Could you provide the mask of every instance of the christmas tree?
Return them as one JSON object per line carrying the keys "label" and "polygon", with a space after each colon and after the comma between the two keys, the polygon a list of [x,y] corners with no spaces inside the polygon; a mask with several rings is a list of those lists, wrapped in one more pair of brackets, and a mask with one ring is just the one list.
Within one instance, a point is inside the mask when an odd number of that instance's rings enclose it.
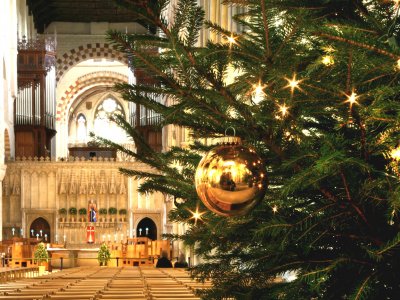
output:
{"label": "christmas tree", "polygon": [[[166,20],[161,13],[169,4],[168,0],[146,3],[135,12],[150,25],[149,34],[125,34],[114,31],[108,34],[115,46],[127,55],[133,67],[142,70],[153,84],[118,85],[117,89],[125,98],[162,116],[159,126],[176,125],[190,130],[192,143],[185,147],[174,147],[163,153],[155,152],[129,123],[119,116],[116,121],[131,135],[137,145],[137,153],[109,141],[99,140],[120,150],[153,167],[157,172],[147,173],[135,170],[121,170],[128,175],[145,180],[140,188],[141,192],[159,191],[180,200],[169,216],[175,222],[185,222],[189,229],[184,235],[170,235],[169,238],[183,240],[203,261],[192,269],[193,275],[201,279],[212,278],[214,289],[203,291],[204,299],[222,299],[228,297],[236,299],[397,299],[400,289],[400,248],[399,219],[400,191],[398,162],[400,158],[399,135],[399,83],[400,67],[398,1],[290,0],[228,0],[225,4],[240,8],[234,18],[238,29],[235,33],[205,20],[203,11],[194,0],[181,0],[176,4],[174,20]],[[244,145],[255,150],[267,168],[268,190],[259,204],[242,216],[226,217],[211,212],[201,203],[195,189],[194,180],[199,160],[214,146],[213,139],[224,136],[228,127],[233,127]],[[204,45],[198,42],[201,30],[209,30],[213,37]],[[295,274],[291,279],[279,280],[288,272]],[[128,8],[134,1],[116,1]]]}

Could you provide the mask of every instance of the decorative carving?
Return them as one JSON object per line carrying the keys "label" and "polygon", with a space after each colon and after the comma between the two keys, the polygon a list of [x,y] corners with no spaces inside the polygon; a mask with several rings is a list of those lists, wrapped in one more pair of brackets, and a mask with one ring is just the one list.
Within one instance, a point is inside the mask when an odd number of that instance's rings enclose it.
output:
{"label": "decorative carving", "polygon": [[[27,39],[25,35],[24,37],[18,41],[18,55],[22,55],[27,56],[26,60],[18,59],[18,71],[22,71],[43,70],[47,72],[56,65],[55,53],[56,47],[56,41],[51,37],[46,37],[39,35],[34,39]],[[38,59],[32,59],[33,55],[39,55]]]}
{"label": "decorative carving", "polygon": [[81,170],[81,174],[79,190],[79,194],[86,194],[87,192],[87,183],[86,172],[83,170]]}
{"label": "decorative carving", "polygon": [[120,185],[119,190],[119,194],[126,194],[126,189],[124,177],[123,178],[122,176]]}
{"label": "decorative carving", "polygon": [[[105,194],[107,193],[107,189],[105,179],[105,172],[102,170],[100,173],[99,191],[99,194]],[[101,158],[102,157],[99,157],[99,161]]]}
{"label": "decorative carving", "polygon": [[115,176],[114,171],[111,175],[110,184],[109,193],[112,194],[116,194],[116,190],[117,188],[115,180]]}

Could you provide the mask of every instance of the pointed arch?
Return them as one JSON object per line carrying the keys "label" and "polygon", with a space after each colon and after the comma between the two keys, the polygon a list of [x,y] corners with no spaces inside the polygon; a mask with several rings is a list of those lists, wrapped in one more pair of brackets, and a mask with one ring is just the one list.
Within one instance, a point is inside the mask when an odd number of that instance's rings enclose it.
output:
{"label": "pointed arch", "polygon": [[57,113],[56,117],[58,121],[67,119],[67,109],[70,104],[79,93],[90,86],[97,85],[109,86],[112,87],[116,83],[128,82],[128,76],[120,73],[108,71],[100,71],[98,72],[93,72],[80,77],[76,80],[74,84],[70,85],[68,89],[64,92],[57,105]]}

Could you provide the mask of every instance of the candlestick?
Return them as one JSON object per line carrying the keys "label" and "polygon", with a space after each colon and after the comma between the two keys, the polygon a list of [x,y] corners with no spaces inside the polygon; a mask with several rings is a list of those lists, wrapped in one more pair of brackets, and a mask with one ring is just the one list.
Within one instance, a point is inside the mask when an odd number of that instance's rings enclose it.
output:
{"label": "candlestick", "polygon": [[21,228],[20,231],[20,236],[23,237],[23,228]]}
{"label": "candlestick", "polygon": [[66,241],[66,235],[63,236],[64,242],[65,244]]}
{"label": "candlestick", "polygon": [[40,233],[41,238],[43,235],[42,236],[43,232],[42,230],[39,231]]}
{"label": "candlestick", "polygon": [[55,237],[55,242],[58,243],[58,234],[56,234]]}
{"label": "candlestick", "polygon": [[139,228],[139,236],[141,236],[142,230],[142,228]]}
{"label": "candlestick", "polygon": [[146,230],[146,235],[148,235],[149,229],[147,226],[145,230]]}
{"label": "candlestick", "polygon": [[45,234],[44,237],[45,237],[45,241],[47,241],[47,234]]}
{"label": "candlestick", "polygon": [[15,233],[15,228],[12,228],[12,234],[14,237]]}
{"label": "candlestick", "polygon": [[36,234],[36,238],[38,241],[39,235],[39,234]]}
{"label": "candlestick", "polygon": [[34,235],[34,229],[31,229],[31,234],[33,238]]}

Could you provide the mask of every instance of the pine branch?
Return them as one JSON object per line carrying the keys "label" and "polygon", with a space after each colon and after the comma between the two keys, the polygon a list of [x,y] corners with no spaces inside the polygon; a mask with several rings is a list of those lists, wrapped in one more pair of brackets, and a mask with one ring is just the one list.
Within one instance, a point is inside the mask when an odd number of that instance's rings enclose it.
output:
{"label": "pine branch", "polygon": [[357,300],[368,299],[366,298],[368,295],[368,284],[371,279],[374,275],[376,273],[373,273],[364,280],[361,285],[356,291],[354,296],[351,297],[355,300]]}
{"label": "pine branch", "polygon": [[262,14],[263,22],[265,33],[265,41],[266,45],[265,49],[265,53],[264,58],[267,62],[270,57],[269,35],[269,29],[268,22],[266,14],[266,6],[265,0],[260,0],[261,6],[261,10]]}
{"label": "pine branch", "polygon": [[315,32],[314,35],[326,38],[330,40],[337,41],[348,44],[352,46],[353,46],[366,49],[382,55],[387,56],[395,60],[396,60],[400,59],[400,56],[382,49],[363,43],[340,37],[328,34],[321,32]]}

